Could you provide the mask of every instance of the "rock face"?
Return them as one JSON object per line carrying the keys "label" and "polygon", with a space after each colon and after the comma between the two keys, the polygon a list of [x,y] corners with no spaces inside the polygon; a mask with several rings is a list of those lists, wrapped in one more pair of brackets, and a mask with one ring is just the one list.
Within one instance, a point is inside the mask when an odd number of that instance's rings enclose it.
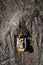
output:
{"label": "rock face", "polygon": [[[0,65],[43,65],[43,0],[0,0]],[[15,45],[16,40],[15,42],[15,35],[20,31],[17,31],[19,27],[19,24],[23,17],[23,20],[24,18],[26,28],[29,32],[31,36],[31,40],[29,44],[32,46],[33,50],[32,54],[31,52],[27,52],[27,51],[22,53],[17,51]]]}

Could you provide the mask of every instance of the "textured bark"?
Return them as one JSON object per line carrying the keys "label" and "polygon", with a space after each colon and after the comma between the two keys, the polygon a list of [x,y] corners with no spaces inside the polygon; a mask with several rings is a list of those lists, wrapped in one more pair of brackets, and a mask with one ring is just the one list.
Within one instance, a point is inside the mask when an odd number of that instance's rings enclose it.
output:
{"label": "textured bark", "polygon": [[[0,65],[43,65],[43,1],[41,0],[0,0]],[[26,28],[29,32],[31,36],[30,40],[31,39],[30,45],[34,48],[33,49],[34,51],[32,53],[28,52],[24,52],[22,53],[17,51],[17,49],[15,43],[16,43],[15,36],[17,34],[20,32],[19,29],[19,24],[23,17],[24,21],[25,19],[25,24]]]}

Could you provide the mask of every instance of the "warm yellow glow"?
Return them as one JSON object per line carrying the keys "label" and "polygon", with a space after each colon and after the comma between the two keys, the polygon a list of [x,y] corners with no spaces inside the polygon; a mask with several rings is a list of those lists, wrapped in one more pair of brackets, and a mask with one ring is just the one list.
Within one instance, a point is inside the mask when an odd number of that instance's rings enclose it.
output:
{"label": "warm yellow glow", "polygon": [[26,49],[18,49],[19,52],[22,52]]}
{"label": "warm yellow glow", "polygon": [[25,48],[20,47],[21,44],[22,46],[24,39],[22,38],[20,38],[18,45],[18,51],[20,52],[24,52]]}
{"label": "warm yellow glow", "polygon": [[23,45],[23,38],[21,38],[18,44],[18,46],[19,48],[22,43]]}
{"label": "warm yellow glow", "polygon": [[23,38],[20,38],[20,44],[24,43],[23,42]]}

